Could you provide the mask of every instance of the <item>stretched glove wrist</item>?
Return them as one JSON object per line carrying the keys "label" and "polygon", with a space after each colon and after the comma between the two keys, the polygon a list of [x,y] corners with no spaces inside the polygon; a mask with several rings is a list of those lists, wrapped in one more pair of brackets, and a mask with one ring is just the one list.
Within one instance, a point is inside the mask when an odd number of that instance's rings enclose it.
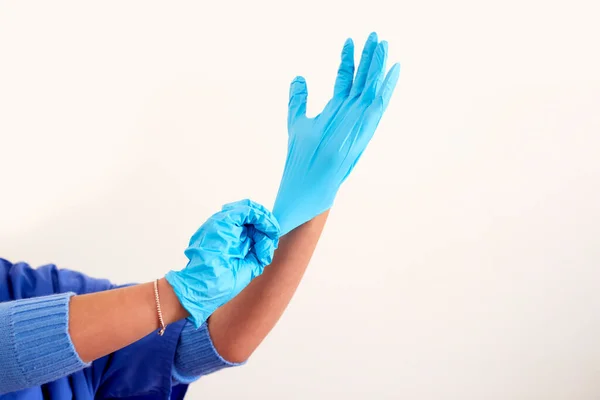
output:
{"label": "stretched glove wrist", "polygon": [[327,193],[306,192],[295,196],[291,196],[297,191],[281,186],[273,208],[273,215],[280,221],[281,235],[285,234],[308,221],[318,215],[328,210],[333,206],[338,190],[330,191]]}

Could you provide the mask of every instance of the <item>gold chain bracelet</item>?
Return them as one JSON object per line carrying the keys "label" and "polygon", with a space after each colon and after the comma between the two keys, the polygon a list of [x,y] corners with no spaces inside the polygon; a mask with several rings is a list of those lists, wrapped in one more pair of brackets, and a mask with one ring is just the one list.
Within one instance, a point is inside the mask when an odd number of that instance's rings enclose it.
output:
{"label": "gold chain bracelet", "polygon": [[166,329],[166,325],[164,323],[163,317],[161,309],[160,302],[158,287],[158,280],[157,278],[154,282],[154,290],[156,306],[160,325],[160,330],[159,328],[158,333],[161,337],[163,335]]}

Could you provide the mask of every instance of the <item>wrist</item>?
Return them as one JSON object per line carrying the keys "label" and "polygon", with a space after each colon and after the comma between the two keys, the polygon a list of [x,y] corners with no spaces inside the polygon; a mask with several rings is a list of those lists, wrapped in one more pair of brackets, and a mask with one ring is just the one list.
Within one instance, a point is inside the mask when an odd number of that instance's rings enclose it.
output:
{"label": "wrist", "polygon": [[158,280],[158,288],[160,300],[164,321],[167,325],[188,317],[190,315],[181,304],[172,287],[164,277]]}

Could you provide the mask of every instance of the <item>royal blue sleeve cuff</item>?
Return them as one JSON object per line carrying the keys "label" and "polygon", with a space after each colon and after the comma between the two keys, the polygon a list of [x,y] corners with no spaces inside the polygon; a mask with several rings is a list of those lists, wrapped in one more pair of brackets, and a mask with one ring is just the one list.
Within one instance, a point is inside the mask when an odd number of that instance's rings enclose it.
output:
{"label": "royal blue sleeve cuff", "polygon": [[200,328],[196,329],[190,322],[186,322],[179,339],[173,369],[173,377],[177,382],[187,384],[193,382],[202,376],[215,372],[224,368],[243,365],[245,363],[233,363],[226,360],[220,356],[215,347],[210,336],[207,323],[202,324]]}
{"label": "royal blue sleeve cuff", "polygon": [[72,343],[68,332],[69,302],[73,292],[0,303],[0,359],[2,363],[0,370],[0,394],[14,391],[43,384],[71,374],[90,365],[83,362],[78,355]]}

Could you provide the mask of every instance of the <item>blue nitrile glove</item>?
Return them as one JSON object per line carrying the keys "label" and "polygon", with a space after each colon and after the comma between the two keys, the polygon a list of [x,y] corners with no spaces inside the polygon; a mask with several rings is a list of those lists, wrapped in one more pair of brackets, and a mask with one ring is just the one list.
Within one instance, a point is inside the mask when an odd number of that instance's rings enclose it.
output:
{"label": "blue nitrile glove", "polygon": [[283,175],[273,211],[280,224],[282,235],[329,209],[332,205],[339,188],[352,170],[372,137],[389,102],[399,76],[399,64],[394,64],[384,79],[388,46],[386,41],[378,42],[377,34],[373,33],[367,39],[356,75],[354,77],[354,46],[351,38],[345,42],[341,56],[341,62],[335,84],[333,97],[319,115],[313,118],[306,117],[307,87],[303,77],[295,77],[290,88],[288,123],[288,153]]}
{"label": "blue nitrile glove", "polygon": [[189,320],[198,328],[216,309],[234,297],[256,277],[262,273],[265,267],[271,263],[274,251],[277,247],[280,229],[277,221],[271,212],[264,207],[248,199],[224,205],[222,210],[209,218],[191,238],[185,253],[189,261],[186,267],[180,271],[171,271],[166,275],[166,279],[172,287],[182,305],[190,314]]}

